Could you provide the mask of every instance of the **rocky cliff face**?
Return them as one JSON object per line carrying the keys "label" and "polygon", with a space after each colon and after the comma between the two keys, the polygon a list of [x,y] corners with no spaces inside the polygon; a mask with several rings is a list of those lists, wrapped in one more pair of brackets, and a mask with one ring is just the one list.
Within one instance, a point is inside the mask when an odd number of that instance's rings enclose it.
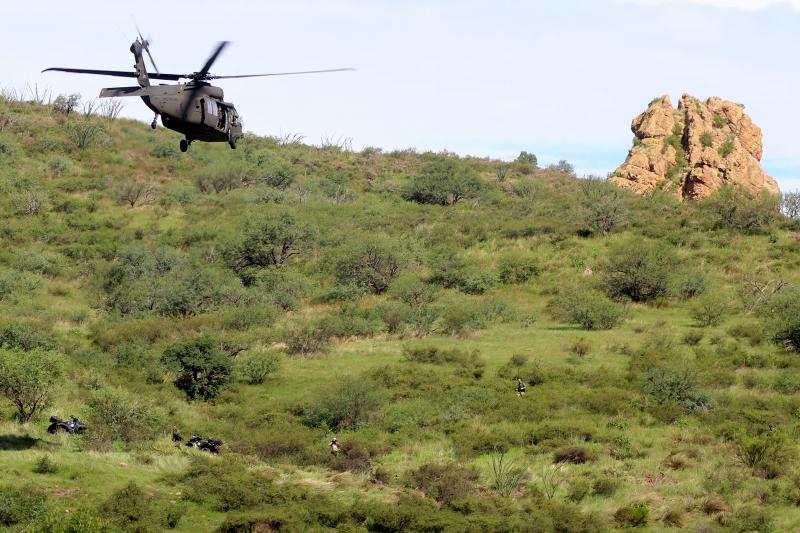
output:
{"label": "rocky cliff face", "polygon": [[738,104],[714,96],[704,102],[684,93],[676,110],[667,95],[652,101],[647,110],[633,120],[631,128],[635,135],[634,144],[625,162],[615,171],[609,181],[640,194],[648,194],[658,190],[673,190],[681,200],[704,198],[726,183],[742,186],[754,194],[764,191],[778,193],[778,184],[761,168],[762,144],[761,131]]}

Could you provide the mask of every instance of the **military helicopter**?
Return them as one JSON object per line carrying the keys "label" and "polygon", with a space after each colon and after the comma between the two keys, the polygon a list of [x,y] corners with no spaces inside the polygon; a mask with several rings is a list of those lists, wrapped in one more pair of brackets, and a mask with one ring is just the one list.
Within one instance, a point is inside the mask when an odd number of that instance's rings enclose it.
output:
{"label": "military helicopter", "polygon": [[[339,72],[355,70],[350,68],[258,74],[220,76],[210,75],[209,70],[229,42],[225,41],[219,42],[213,52],[199,71],[188,74],[159,73],[149,49],[149,41],[140,34],[129,48],[135,59],[134,72],[89,69],[50,67],[41,72],[52,71],[137,78],[139,87],[124,87],[102,88],[99,97],[120,97],[139,96],[155,114],[151,126],[154,130],[160,115],[163,126],[186,135],[180,142],[180,150],[185,153],[193,141],[218,142],[228,142],[231,148],[235,149],[238,141],[243,135],[243,123],[233,104],[225,101],[222,88],[211,85],[209,80]],[[150,79],[177,81],[183,79],[190,80],[186,83],[150,85]],[[142,52],[146,52],[156,73],[147,73]]]}

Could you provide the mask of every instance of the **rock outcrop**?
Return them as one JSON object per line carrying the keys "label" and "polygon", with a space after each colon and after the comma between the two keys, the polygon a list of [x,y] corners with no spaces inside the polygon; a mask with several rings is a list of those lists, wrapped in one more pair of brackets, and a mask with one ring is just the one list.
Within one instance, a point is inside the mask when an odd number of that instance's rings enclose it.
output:
{"label": "rock outcrop", "polygon": [[705,198],[724,184],[734,184],[745,188],[755,195],[763,191],[778,194],[779,189],[775,180],[764,171],[759,162],[762,155],[762,137],[760,128],[754,124],[739,104],[712,97],[704,102],[684,93],[677,108],[673,109],[669,96],[654,99],[645,111],[633,120],[631,128],[635,135],[634,144],[627,159],[612,175],[611,182],[640,194],[650,194],[657,190],[672,190],[681,200]]}

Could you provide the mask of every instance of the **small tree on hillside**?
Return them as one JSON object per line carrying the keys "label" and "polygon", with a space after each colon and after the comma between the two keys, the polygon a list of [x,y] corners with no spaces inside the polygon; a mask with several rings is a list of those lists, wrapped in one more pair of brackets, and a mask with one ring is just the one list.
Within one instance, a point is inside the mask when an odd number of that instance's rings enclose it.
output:
{"label": "small tree on hillside", "polygon": [[621,189],[611,184],[605,179],[594,177],[581,180],[581,189],[583,196],[583,222],[594,232],[606,235],[626,222],[628,214],[624,199],[624,194]]}
{"label": "small tree on hillside", "polygon": [[387,238],[371,238],[366,240],[354,242],[340,250],[336,257],[334,268],[334,273],[339,284],[344,286],[353,285],[374,293],[383,293],[398,275],[407,261],[404,251],[398,243]]}
{"label": "small tree on hillside", "polygon": [[613,248],[604,271],[602,283],[607,293],[612,297],[626,296],[635,302],[648,301],[668,295],[671,277],[677,262],[674,252],[664,243],[653,241],[631,240]]}
{"label": "small tree on hillside", "polygon": [[56,353],[40,349],[24,352],[20,350],[0,348],[0,393],[13,403],[17,411],[16,416],[21,422],[28,422],[37,415],[50,404],[54,387],[62,375],[60,360]]}
{"label": "small tree on hillside", "polygon": [[166,349],[161,358],[161,362],[171,371],[178,374],[173,383],[176,387],[184,392],[189,400],[210,400],[217,396],[224,387],[229,382],[232,369],[232,364],[229,357],[222,353],[212,340],[206,337],[175,343]]}
{"label": "small tree on hillside", "polygon": [[779,214],[780,204],[780,196],[766,193],[754,196],[741,187],[726,185],[719,189],[702,203],[707,212],[713,227],[721,229],[730,229],[745,233],[753,233],[766,230]]}
{"label": "small tree on hillside", "polygon": [[481,190],[482,184],[475,171],[463,161],[452,158],[441,158],[426,164],[422,169],[419,175],[413,178],[403,194],[404,199],[418,203],[440,205],[453,205],[462,199],[475,196]]}
{"label": "small tree on hillside", "polygon": [[225,255],[231,268],[241,275],[250,278],[246,273],[247,269],[252,268],[278,267],[282,265],[290,258],[301,253],[310,240],[310,232],[307,227],[299,223],[292,215],[283,213],[269,216],[261,220],[249,223],[245,227],[242,237],[225,251]]}

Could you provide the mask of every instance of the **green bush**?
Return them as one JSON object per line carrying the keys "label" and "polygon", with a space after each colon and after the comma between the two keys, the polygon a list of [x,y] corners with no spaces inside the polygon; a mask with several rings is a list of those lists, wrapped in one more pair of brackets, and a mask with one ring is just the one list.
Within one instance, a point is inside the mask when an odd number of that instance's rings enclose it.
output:
{"label": "green bush", "polygon": [[476,484],[479,478],[478,472],[472,468],[455,463],[446,464],[432,463],[425,463],[409,474],[409,482],[416,488],[422,490],[425,494],[444,505],[454,505],[456,501],[469,495],[476,490]]}
{"label": "green bush", "polygon": [[778,195],[763,193],[753,197],[745,188],[727,185],[718,189],[701,204],[706,213],[712,226],[719,229],[729,229],[748,234],[766,232],[778,216],[780,199]]}
{"label": "green bush", "polygon": [[145,399],[141,399],[122,389],[116,388],[107,388],[94,391],[88,402],[87,424],[89,428],[86,438],[91,447],[98,449],[107,449],[114,441],[130,444],[152,439],[162,431],[164,424],[164,412]]}
{"label": "green bush", "polygon": [[795,352],[800,352],[800,297],[800,291],[795,290],[782,291],[772,298],[765,309],[761,311],[766,329],[772,341],[777,344]]}
{"label": "green bush", "polygon": [[338,431],[344,429],[354,429],[369,422],[376,414],[378,410],[385,402],[385,396],[379,385],[367,377],[343,377],[323,388],[309,409],[307,417],[309,423],[315,426],[323,426]]}
{"label": "green bush", "polygon": [[481,191],[482,183],[473,169],[463,161],[448,157],[443,157],[425,164],[417,176],[413,177],[403,192],[403,199],[424,204],[444,205],[454,205],[461,199],[473,197]]}
{"label": "green bush", "polygon": [[33,469],[34,472],[40,474],[53,474],[58,472],[59,468],[57,463],[48,455],[42,455],[36,462]]}
{"label": "green bush", "polygon": [[0,333],[0,346],[11,349],[17,349],[25,351],[41,350],[48,351],[53,351],[58,349],[58,343],[48,334],[29,325],[24,323],[16,322],[4,325]]}
{"label": "green bush", "polygon": [[703,132],[700,136],[700,140],[701,144],[705,147],[709,147],[713,146],[713,138],[711,134],[712,133],[705,131],[707,132]]}
{"label": "green bush", "polygon": [[388,238],[373,237],[363,240],[354,240],[336,252],[333,268],[334,274],[338,283],[343,286],[354,285],[367,291],[379,294],[385,292],[407,263],[408,259],[408,253],[397,241]]}
{"label": "green bush", "polygon": [[266,269],[255,275],[254,284],[259,290],[263,291],[265,301],[273,304],[287,311],[299,309],[302,298],[306,295],[308,282],[305,277],[299,274],[282,269]]}
{"label": "green bush", "polygon": [[262,384],[270,375],[275,373],[280,367],[281,360],[276,354],[268,352],[257,352],[248,355],[241,360],[236,360],[235,369],[241,380],[252,385]]}
{"label": "green bush", "polygon": [[643,381],[643,390],[660,406],[674,404],[687,411],[708,409],[714,405],[711,398],[699,388],[696,373],[689,369],[676,369],[659,367],[649,370],[645,375]]}
{"label": "green bush", "polygon": [[719,325],[729,310],[729,304],[724,295],[717,293],[705,293],[696,300],[692,310],[692,317],[700,327],[709,327]]}
{"label": "green bush", "polygon": [[754,505],[749,505],[737,509],[730,521],[730,529],[736,532],[743,533],[771,533],[775,530],[774,521],[767,510]]}
{"label": "green bush", "polygon": [[599,292],[591,289],[567,288],[560,291],[556,297],[548,303],[548,310],[554,319],[576,325],[588,330],[611,329],[618,325],[625,317],[626,312],[623,306],[609,299]]}
{"label": "green bush", "polygon": [[315,353],[328,351],[330,348],[330,336],[327,331],[323,328],[319,321],[297,321],[292,324],[284,331],[283,336],[286,346],[286,351],[290,354],[299,354],[306,355]]}
{"label": "green bush", "polygon": [[735,143],[729,140],[722,143],[718,150],[720,156],[724,158],[728,156],[735,148]]}
{"label": "green bush", "polygon": [[179,389],[184,392],[189,400],[209,400],[215,398],[219,393],[229,382],[232,369],[232,364],[229,357],[221,352],[212,340],[206,337],[174,343],[164,351],[161,360],[167,369],[176,374],[174,385]]}
{"label": "green bush", "polygon": [[55,389],[63,374],[63,368],[61,359],[56,353],[38,349],[26,352],[16,349],[10,349],[0,348],[0,394],[6,397],[14,406],[17,419],[22,422],[28,422],[38,415],[50,405]]}
{"label": "green bush", "polygon": [[674,252],[665,243],[638,239],[628,241],[612,248],[606,264],[603,269],[601,282],[606,291],[611,298],[626,297],[635,302],[644,302],[668,296],[672,274],[675,269],[677,261]]}
{"label": "green bush", "polygon": [[533,253],[517,252],[509,252],[499,258],[498,263],[498,276],[501,282],[507,284],[517,284],[524,283],[539,275],[540,269],[537,257]]}
{"label": "green bush", "polygon": [[621,506],[614,514],[614,520],[620,525],[626,527],[642,527],[647,525],[650,513],[650,509],[646,502],[637,502]]}
{"label": "green bush", "polygon": [[15,484],[0,486],[0,525],[7,526],[14,526],[18,524],[28,524],[47,513],[47,495],[36,486]]}

